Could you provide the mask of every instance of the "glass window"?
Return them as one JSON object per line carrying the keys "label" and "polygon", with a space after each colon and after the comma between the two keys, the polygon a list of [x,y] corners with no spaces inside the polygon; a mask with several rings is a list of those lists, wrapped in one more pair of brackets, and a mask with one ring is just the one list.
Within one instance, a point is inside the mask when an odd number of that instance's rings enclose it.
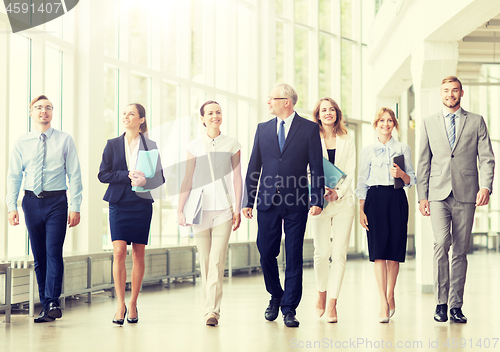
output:
{"label": "glass window", "polygon": [[276,24],[276,82],[284,82],[284,67],[285,69],[284,60],[284,47],[285,49],[284,40],[284,32],[285,24],[281,22],[277,21]]}
{"label": "glass window", "polygon": [[117,2],[116,0],[108,0],[101,3],[102,4],[104,13],[105,13],[103,27],[104,55],[113,58],[117,58],[118,50],[118,41],[117,37],[118,33],[117,27],[118,28],[117,22],[118,20],[116,8]]}
{"label": "glass window", "polygon": [[56,129],[62,129],[62,59],[63,53],[60,51],[47,46],[46,48],[45,73],[45,89],[43,93],[48,97],[54,106],[53,115],[51,126]]}
{"label": "glass window", "polygon": [[319,84],[319,98],[328,97],[332,97],[333,93],[332,88],[333,79],[332,66],[333,59],[332,54],[332,49],[333,39],[329,36],[320,34],[319,39],[319,78],[318,76]]}
{"label": "glass window", "polygon": [[62,38],[63,34],[62,29],[62,20],[64,16],[62,16],[45,23],[45,32],[58,38]]}
{"label": "glass window", "polygon": [[352,0],[341,0],[341,33],[342,37],[353,39],[353,26],[354,22],[353,20],[354,8]]}
{"label": "glass window", "polygon": [[198,129],[202,127],[200,119],[200,108],[203,103],[207,101],[205,92],[201,90],[193,88],[191,91],[191,108],[190,112],[191,112],[190,126],[191,136],[190,140],[196,138],[198,131]]}
{"label": "glass window", "polygon": [[129,56],[130,62],[136,64],[144,66],[148,66],[148,46],[149,40],[148,31],[149,7],[142,4],[133,3],[130,8],[129,39]]}
{"label": "glass window", "polygon": [[124,104],[135,103],[140,103],[145,107],[147,112],[148,104],[148,78],[140,75],[132,74],[130,80],[130,88],[129,99],[130,101]]}
{"label": "glass window", "polygon": [[192,0],[192,7],[191,12],[192,16],[191,39],[191,77],[194,82],[203,83],[205,82],[204,71],[204,43],[203,39],[204,29],[204,2],[200,0]]}
{"label": "glass window", "polygon": [[375,3],[372,1],[362,1],[361,9],[361,13],[362,41],[363,43],[367,43],[367,40],[369,35],[370,25],[372,22],[375,15]]}
{"label": "glass window", "polygon": [[309,0],[294,0],[295,21],[298,22],[305,24],[309,24]]}
{"label": "glass window", "polygon": [[[229,5],[227,0],[222,0],[218,2],[216,12],[217,10],[218,20],[214,22],[215,28],[215,50],[214,54],[216,75],[215,76],[215,86],[220,89],[228,90],[229,86],[229,80],[230,72],[229,68],[230,54],[230,37],[229,10]],[[238,18],[238,39],[240,36],[240,29],[241,25],[239,17]],[[239,39],[237,44],[238,50],[241,46],[242,42]],[[231,56],[232,61],[234,61],[234,56]],[[233,76],[232,79],[237,78]],[[238,60],[238,65],[240,64]]]}
{"label": "glass window", "polygon": [[286,0],[276,0],[276,15],[280,16],[284,16],[285,12],[285,8],[284,1]]}
{"label": "glass window", "polygon": [[333,22],[334,24],[332,9],[333,9],[331,0],[319,0],[319,29],[324,31],[333,32]]}
{"label": "glass window", "polygon": [[177,85],[167,82],[163,82],[162,109],[162,123],[173,121],[177,118],[177,110],[178,92]]}
{"label": "glass window", "polygon": [[[361,101],[366,102],[372,99],[372,92],[370,88],[370,84],[368,84],[368,79],[364,78],[363,84],[361,86]],[[365,72],[368,72],[369,67],[368,58],[368,50],[366,45],[363,45],[361,54],[362,56],[362,73],[365,78]],[[364,106],[369,104],[360,104],[360,109],[361,119],[367,121],[371,122],[373,117],[371,111],[366,111]]]}
{"label": "glass window", "polygon": [[163,11],[165,19],[162,24],[162,55],[163,71],[175,75],[177,72],[177,36],[178,34],[176,29],[177,25],[176,2],[166,2],[161,6],[166,6],[166,9]]}
{"label": "glass window", "polygon": [[[14,144],[18,138],[29,131],[30,121],[29,110],[31,79],[30,74],[31,48],[31,40],[22,36],[17,34],[10,35],[10,46],[9,50],[10,62],[9,70],[11,74],[9,82],[9,146],[9,151],[12,151]],[[28,255],[28,238],[25,226],[8,226],[8,245],[7,252],[10,257]],[[24,219],[24,214],[18,200],[18,211],[20,215],[20,220]],[[22,192],[20,192],[20,199],[22,199]]]}
{"label": "glass window", "polygon": [[116,137],[118,133],[119,118],[118,101],[117,81],[118,75],[118,69],[105,65],[104,68],[104,110],[103,114],[104,126],[104,136],[106,140]]}
{"label": "glass window", "polygon": [[62,18],[63,39],[68,42],[70,43],[74,43],[74,38],[75,16],[76,11],[73,10],[66,12]]}
{"label": "glass window", "polygon": [[341,108],[343,112],[346,117],[352,117],[351,115],[353,112],[353,70],[353,44],[346,40],[342,40],[342,45],[341,49],[342,54],[341,69]]}
{"label": "glass window", "polygon": [[295,89],[297,90],[298,98],[297,107],[309,109],[308,97],[309,85],[308,87],[309,71],[309,49],[308,30],[297,27],[295,29],[295,48],[294,46],[295,54]]}
{"label": "glass window", "polygon": [[248,50],[248,46],[250,42],[250,32],[251,28],[250,23],[250,10],[246,6],[240,5],[238,7],[238,55],[238,93],[246,96],[250,95],[250,58]]}

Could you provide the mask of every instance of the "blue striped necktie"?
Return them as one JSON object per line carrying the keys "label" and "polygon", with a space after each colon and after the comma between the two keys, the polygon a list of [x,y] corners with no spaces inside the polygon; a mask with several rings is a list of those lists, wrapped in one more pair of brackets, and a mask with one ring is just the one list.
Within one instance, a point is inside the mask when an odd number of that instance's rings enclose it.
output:
{"label": "blue striped necktie", "polygon": [[455,115],[451,113],[446,116],[450,119],[450,123],[448,126],[447,133],[450,146],[453,151],[456,137],[456,133],[455,122],[456,115]]}
{"label": "blue striped necktie", "polygon": [[43,170],[46,148],[46,136],[43,132],[40,137],[37,156],[36,160],[36,164],[33,193],[37,196],[42,192],[42,186]]}
{"label": "blue striped necktie", "polygon": [[281,121],[279,130],[278,134],[278,138],[280,150],[282,153],[285,142],[285,132],[284,127],[285,121]]}

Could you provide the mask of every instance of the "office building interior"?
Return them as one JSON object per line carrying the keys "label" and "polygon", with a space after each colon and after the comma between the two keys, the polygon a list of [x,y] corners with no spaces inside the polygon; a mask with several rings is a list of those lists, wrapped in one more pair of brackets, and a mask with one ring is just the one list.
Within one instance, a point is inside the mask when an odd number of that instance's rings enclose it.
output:
{"label": "office building interior", "polygon": [[[499,348],[500,238],[500,180],[497,171],[489,204],[476,209],[463,311],[469,318],[468,324],[435,323],[433,317],[435,306],[433,291],[433,236],[429,219],[419,215],[416,186],[406,190],[410,208],[406,262],[402,264],[396,290],[397,313],[389,324],[378,324],[379,303],[373,265],[368,259],[366,231],[361,227],[357,208],[350,240],[344,280],[338,303],[339,323],[330,324],[315,315],[316,286],[312,264],[312,236],[308,228],[305,236],[303,297],[296,316],[302,322],[298,330],[285,328],[281,318],[269,323],[263,317],[269,297],[264,285],[256,246],[257,220],[242,219],[242,226],[230,236],[220,323],[216,328],[206,326],[200,311],[203,302],[192,228],[179,227],[176,221],[177,203],[188,142],[204,133],[198,110],[207,99],[219,102],[223,115],[222,132],[241,143],[241,168],[245,176],[257,125],[272,118],[267,109],[268,94],[276,82],[290,83],[298,91],[297,114],[310,119],[317,99],[331,96],[341,107],[349,135],[353,136],[358,153],[377,138],[372,123],[378,108],[386,106],[396,111],[401,131],[393,137],[411,146],[413,165],[417,165],[421,120],[443,108],[439,94],[442,78],[455,74],[463,84],[462,108],[484,116],[495,155],[500,155],[500,1],[494,0],[109,0],[82,0],[69,12],[45,24],[13,34],[5,5],[0,5],[0,109],[5,126],[0,131],[0,163],[0,199],[6,199],[8,158],[17,138],[33,129],[28,106],[33,97],[45,93],[54,105],[52,126],[72,135],[79,155],[83,185],[81,224],[67,231],[64,247],[65,270],[62,319],[49,324],[32,324],[39,309],[28,236],[20,206],[21,226],[9,226],[5,201],[0,204],[0,305],[10,302],[10,315],[0,310],[0,345],[3,351],[61,350],[139,350],[152,349],[206,351],[287,351],[291,349],[434,350],[489,348]],[[102,199],[107,186],[96,178],[106,141],[125,132],[120,119],[125,105],[138,102],[146,107],[149,137],[158,143],[167,182],[154,204],[150,235],[146,251],[146,276],[139,300],[141,323],[117,328],[111,322],[115,307],[111,269],[113,248],[110,235],[107,203]]]}

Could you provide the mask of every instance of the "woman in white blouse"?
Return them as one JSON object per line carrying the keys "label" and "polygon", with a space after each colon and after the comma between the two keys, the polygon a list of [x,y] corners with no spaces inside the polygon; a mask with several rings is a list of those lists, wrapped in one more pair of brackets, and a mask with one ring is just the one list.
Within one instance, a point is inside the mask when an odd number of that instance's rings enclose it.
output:
{"label": "woman in white blouse", "polygon": [[[408,212],[408,203],[405,191],[401,188],[395,189],[394,184],[394,178],[402,178],[406,187],[416,184],[416,179],[414,170],[411,160],[411,151],[408,145],[396,141],[392,136],[393,129],[399,130],[398,122],[393,111],[388,108],[381,108],[377,113],[373,125],[378,134],[378,140],[361,151],[361,156],[356,193],[360,203],[360,223],[367,231],[369,254],[369,260],[375,263],[375,271],[381,303],[379,318],[379,323],[388,323],[395,312],[395,306],[394,291],[399,270],[399,263],[405,261],[407,234]],[[393,158],[400,155],[404,155],[405,171],[393,162]]]}
{"label": "woman in white blouse", "polygon": [[[337,315],[336,306],[345,270],[345,265],[352,225],[355,213],[354,195],[351,185],[356,165],[356,151],[353,138],[349,136],[343,120],[342,113],[337,103],[332,98],[323,98],[318,101],[313,111],[313,121],[319,124],[323,152],[323,156],[347,174],[347,178],[334,189],[326,188],[325,199],[328,203],[319,216],[308,216],[314,240],[314,268],[318,293],[318,298],[316,306],[316,312],[321,318],[327,309],[327,322],[332,323],[337,323]],[[329,298],[327,306],[327,291]]]}
{"label": "woman in white blouse", "polygon": [[201,224],[193,225],[194,234],[198,250],[205,302],[204,309],[206,324],[212,326],[217,325],[220,318],[220,310],[226,257],[231,228],[234,232],[239,228],[241,220],[240,215],[240,208],[242,189],[242,181],[240,167],[240,153],[241,145],[234,139],[221,134],[220,127],[222,120],[221,106],[214,101],[208,101],[200,107],[201,120],[206,129],[206,134],[190,142],[187,147],[187,158],[185,178],[182,183],[177,215],[179,225],[188,226],[184,212],[184,207],[192,189],[202,189],[202,192],[191,192],[192,196],[196,195],[201,198],[202,206]]}

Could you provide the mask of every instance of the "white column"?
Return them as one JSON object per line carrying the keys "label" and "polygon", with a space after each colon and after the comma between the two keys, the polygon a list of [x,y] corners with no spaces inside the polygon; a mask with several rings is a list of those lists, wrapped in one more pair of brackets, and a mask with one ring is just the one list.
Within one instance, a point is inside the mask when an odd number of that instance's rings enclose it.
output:
{"label": "white column", "polygon": [[[0,162],[4,171],[0,173],[0,209],[1,213],[0,220],[0,259],[7,257],[8,243],[8,209],[5,201],[7,189],[7,183],[6,178],[7,174],[9,157],[8,153],[9,149],[9,139],[8,135],[9,129],[9,118],[6,118],[4,128],[0,129],[0,141],[2,141],[0,149]],[[9,34],[10,28],[6,22],[0,22],[0,32],[5,33],[0,36],[0,48],[2,49],[0,55],[0,111],[3,116],[9,116],[9,94],[8,90],[9,84],[9,67],[8,63],[9,59]]]}
{"label": "white column", "polygon": [[[418,151],[420,146],[421,124],[422,119],[443,108],[439,93],[442,79],[449,75],[456,75],[458,62],[458,42],[422,42],[415,45],[412,52],[411,67],[415,96],[416,147],[415,152],[416,165],[419,159]],[[429,217],[422,217],[416,205],[415,223],[416,269],[418,290],[423,293],[433,293],[433,234]]]}
{"label": "white column", "polygon": [[99,27],[94,24],[105,20],[101,2],[97,0],[91,0],[79,3],[77,17],[78,24],[75,67],[75,97],[74,128],[73,135],[77,149],[81,166],[83,187],[83,199],[81,209],[81,216],[82,220],[73,232],[72,251],[84,251],[97,252],[102,250],[103,220],[103,188],[97,177],[103,149],[104,131],[101,127],[103,111],[103,73],[104,67],[103,44],[103,36]]}

